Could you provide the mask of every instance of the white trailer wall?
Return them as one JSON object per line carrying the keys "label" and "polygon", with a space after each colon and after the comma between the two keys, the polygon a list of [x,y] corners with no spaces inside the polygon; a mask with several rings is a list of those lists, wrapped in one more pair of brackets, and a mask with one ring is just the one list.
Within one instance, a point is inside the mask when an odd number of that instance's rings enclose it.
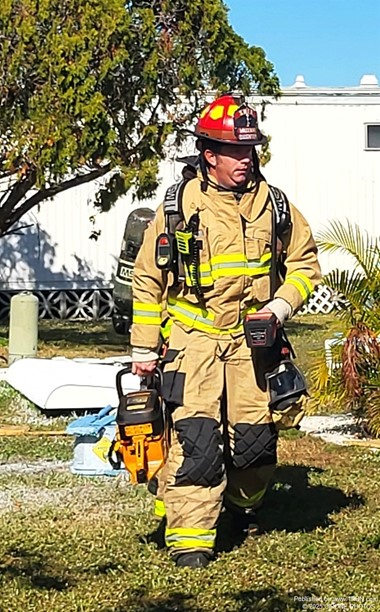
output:
{"label": "white trailer wall", "polygon": [[[112,286],[112,279],[120,249],[126,219],[130,211],[135,207],[146,205],[155,206],[163,194],[166,185],[175,181],[174,165],[171,161],[164,165],[165,178],[157,193],[157,198],[151,201],[133,202],[131,196],[121,197],[116,206],[106,213],[100,213],[92,204],[96,188],[100,185],[95,183],[71,189],[61,194],[50,201],[44,202],[30,214],[23,218],[22,223],[31,227],[23,230],[22,235],[8,236],[0,240],[0,256],[2,264],[0,270],[0,290],[7,290],[82,289],[106,288]],[[97,240],[88,238],[94,230],[100,232]]]}
{"label": "white trailer wall", "polygon": [[[266,107],[266,118],[262,125],[263,131],[271,135],[271,160],[262,171],[269,182],[283,189],[309,221],[315,233],[334,219],[348,219],[374,235],[379,235],[380,221],[380,150],[365,150],[365,123],[380,124],[380,90],[364,93],[360,87],[355,90],[313,91],[302,92],[287,91],[281,99]],[[331,256],[321,255],[324,272],[336,267],[347,267],[348,261],[336,255]]]}
{"label": "white trailer wall", "polygon": [[[378,234],[380,225],[380,150],[365,150],[365,123],[380,123],[380,87],[367,90],[359,87],[354,89],[313,90],[306,88],[299,90],[289,88],[279,100],[273,100],[266,108],[266,119],[260,125],[264,132],[271,135],[271,160],[263,170],[268,181],[284,190],[309,221],[315,233],[324,227],[329,220],[347,218],[374,234]],[[0,290],[104,288],[110,287],[118,256],[126,218],[133,206],[150,205],[154,207],[161,200],[167,186],[179,178],[181,165],[169,160],[162,164],[162,181],[156,198],[150,202],[132,203],[131,197],[122,198],[109,213],[97,213],[91,204],[97,183],[72,189],[43,204],[22,220],[26,224],[32,224],[22,235],[0,239]],[[324,272],[338,265],[348,267],[343,258],[321,256]],[[92,230],[100,230],[99,240],[89,240]],[[193,143],[191,137],[186,146],[188,152],[193,152]]]}

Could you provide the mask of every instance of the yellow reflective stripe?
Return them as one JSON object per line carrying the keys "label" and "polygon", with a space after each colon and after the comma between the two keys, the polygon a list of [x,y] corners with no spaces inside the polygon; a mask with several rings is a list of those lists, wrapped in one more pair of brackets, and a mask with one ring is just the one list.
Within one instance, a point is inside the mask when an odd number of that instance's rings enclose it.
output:
{"label": "yellow reflective stripe", "polygon": [[164,502],[162,500],[156,499],[155,501],[154,512],[155,516],[161,518],[165,516],[166,516],[166,511]]}
{"label": "yellow reflective stripe", "polygon": [[192,528],[178,528],[176,529],[166,529],[165,536],[165,542],[167,547],[182,548],[213,548],[216,537],[216,529],[207,530]]}
{"label": "yellow reflective stripe", "polygon": [[163,339],[166,340],[168,339],[170,335],[173,322],[172,319],[168,319],[170,318],[166,319],[164,323],[161,323],[161,326],[160,333]]}
{"label": "yellow reflective stripe", "polygon": [[248,259],[244,253],[226,254],[216,255],[211,258],[211,267],[220,267],[226,264],[229,265],[234,265],[238,264],[243,265],[249,262],[254,265],[260,265],[271,260],[271,254],[270,252],[263,255],[258,259]]}
{"label": "yellow reflective stripe", "polygon": [[243,261],[247,259],[244,253],[233,253],[229,254],[221,254],[213,256],[210,261],[212,266],[225,263],[234,263]]}
{"label": "yellow reflective stripe", "polygon": [[183,539],[177,542],[170,543],[166,538],[165,540],[166,546],[169,548],[209,548],[213,549],[215,541],[211,542],[195,539],[188,539]]}
{"label": "yellow reflective stripe", "polygon": [[239,498],[235,497],[226,491],[224,496],[232,503],[237,507],[242,508],[253,508],[261,501],[264,496],[266,491],[266,487],[257,493],[249,498],[243,498],[239,497]]}
{"label": "yellow reflective stripe", "polygon": [[214,323],[215,316],[203,308],[191,304],[185,300],[169,298],[167,309],[169,314],[176,320],[183,323],[188,326],[209,333],[222,334],[228,334],[240,332],[243,330],[242,321],[246,314],[256,312],[261,308],[263,304],[259,303],[251,307],[244,310],[241,314],[241,320],[234,328],[222,329],[215,326]]}
{"label": "yellow reflective stripe", "polygon": [[211,274],[214,280],[218,278],[232,276],[239,276],[243,275],[248,276],[252,276],[268,274],[270,270],[271,253],[266,253],[259,259],[249,260],[244,253],[236,253],[236,254],[220,255],[212,257],[210,261],[212,270]]}
{"label": "yellow reflective stripe", "polygon": [[201,307],[191,304],[185,300],[170,298],[169,296],[168,303],[168,310],[170,313],[169,306],[174,308],[188,317],[191,322],[197,319],[202,320],[207,323],[212,325],[214,317],[205,309]]}
{"label": "yellow reflective stripe", "polygon": [[309,278],[304,275],[300,273],[294,273],[287,276],[284,285],[288,284],[292,285],[297,289],[301,296],[303,300],[306,300],[313,291],[313,286]]}
{"label": "yellow reflective stripe", "polygon": [[239,267],[231,267],[215,270],[213,268],[212,275],[213,279],[216,280],[223,277],[238,276],[249,276],[249,277],[265,275],[269,273],[270,269],[270,265],[257,267],[254,267],[249,264],[245,266]]}
{"label": "yellow reflective stripe", "polygon": [[215,537],[216,533],[216,529],[211,529],[189,528],[182,528],[178,527],[180,528],[175,528],[171,529],[167,528],[165,533],[166,537],[186,536],[195,537],[201,536],[206,538]]}
{"label": "yellow reflective stripe", "polygon": [[[198,267],[197,272],[199,280],[200,285],[205,287],[213,285],[213,281],[210,264],[206,264],[202,264]],[[184,267],[186,285],[191,287],[193,284],[190,274],[188,265]]]}
{"label": "yellow reflective stripe", "polygon": [[[198,268],[199,281],[202,286],[208,286],[213,284],[213,282],[219,278],[234,276],[256,276],[269,274],[270,270],[271,257],[271,253],[266,253],[259,259],[248,259],[244,253],[237,253],[225,255],[217,255],[213,257],[207,262],[200,264]],[[187,286],[192,286],[192,284],[188,266],[185,266],[185,277]]]}
{"label": "yellow reflective stripe", "polygon": [[210,333],[225,334],[229,334],[242,330],[242,324],[240,323],[233,328],[227,329],[222,329],[214,327],[213,320],[214,318],[203,309],[194,307],[195,306],[190,305],[184,301],[168,299],[168,310],[169,314],[179,321],[190,327]]}
{"label": "yellow reflective stripe", "polygon": [[161,325],[161,320],[162,308],[161,304],[147,303],[137,302],[133,301],[133,323],[147,325]]}
{"label": "yellow reflective stripe", "polygon": [[146,311],[150,313],[161,313],[162,311],[162,306],[161,304],[149,303],[145,303],[141,302],[133,301],[133,307],[135,310],[142,311]]}
{"label": "yellow reflective stripe", "polygon": [[208,263],[204,263],[200,264],[199,269],[199,274],[200,284],[203,286],[209,286],[213,284],[213,282],[211,266],[210,262],[206,262]]}
{"label": "yellow reflective stripe", "polygon": [[161,317],[150,317],[146,315],[142,316],[140,316],[133,314],[133,323],[137,324],[148,325],[160,325],[161,323]]}

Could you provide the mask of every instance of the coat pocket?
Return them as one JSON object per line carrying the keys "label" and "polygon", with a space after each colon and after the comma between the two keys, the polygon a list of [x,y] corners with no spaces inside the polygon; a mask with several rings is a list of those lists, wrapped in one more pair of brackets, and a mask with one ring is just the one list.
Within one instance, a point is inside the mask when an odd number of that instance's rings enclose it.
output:
{"label": "coat pocket", "polygon": [[185,352],[184,349],[170,349],[170,347],[161,363],[163,374],[162,397],[167,402],[179,406],[183,404],[184,390],[186,374],[183,369],[183,360]]}
{"label": "coat pocket", "polygon": [[245,237],[245,246],[246,256],[249,261],[254,261],[259,262],[266,253],[270,253],[271,247],[271,238],[270,233],[265,230],[255,229],[250,229],[250,231],[247,231]]}
{"label": "coat pocket", "polygon": [[269,275],[258,278],[254,278],[252,282],[252,300],[255,302],[264,303],[270,301],[270,279]]}

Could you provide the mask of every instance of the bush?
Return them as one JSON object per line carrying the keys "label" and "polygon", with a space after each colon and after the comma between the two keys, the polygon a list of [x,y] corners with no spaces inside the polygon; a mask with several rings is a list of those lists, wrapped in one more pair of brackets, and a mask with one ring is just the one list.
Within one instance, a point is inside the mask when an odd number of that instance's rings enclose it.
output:
{"label": "bush", "polygon": [[344,326],[343,340],[332,347],[334,367],[329,369],[324,359],[315,369],[312,376],[315,388],[315,397],[322,403],[343,404],[364,419],[370,433],[376,437],[380,437],[380,344],[379,340],[380,328],[380,247],[378,238],[373,239],[356,225],[346,222],[333,221],[328,228],[317,235],[317,242],[321,251],[330,252],[340,252],[351,255],[353,266],[350,270],[334,270],[324,277],[323,282],[341,296],[339,314]]}

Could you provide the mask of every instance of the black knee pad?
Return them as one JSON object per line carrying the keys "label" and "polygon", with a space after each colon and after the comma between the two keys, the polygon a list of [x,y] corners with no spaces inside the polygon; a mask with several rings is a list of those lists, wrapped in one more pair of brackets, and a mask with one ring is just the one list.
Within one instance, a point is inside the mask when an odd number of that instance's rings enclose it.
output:
{"label": "black knee pad", "polygon": [[234,447],[231,453],[233,467],[240,469],[244,469],[248,468],[274,464],[277,462],[277,433],[273,423],[255,425],[240,423],[234,426]]}
{"label": "black knee pad", "polygon": [[177,421],[174,427],[183,450],[184,459],[182,464],[176,474],[176,485],[181,486],[195,485],[204,486],[216,486],[221,483],[224,475],[223,446],[222,436],[219,430],[219,424],[215,419],[203,417],[192,417]]}

